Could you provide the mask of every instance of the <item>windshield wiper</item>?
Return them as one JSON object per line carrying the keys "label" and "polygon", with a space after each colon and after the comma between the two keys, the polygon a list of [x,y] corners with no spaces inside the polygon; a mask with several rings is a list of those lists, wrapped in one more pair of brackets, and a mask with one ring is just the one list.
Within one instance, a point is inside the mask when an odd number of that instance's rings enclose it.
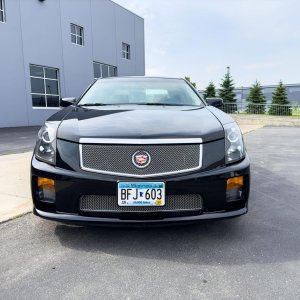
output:
{"label": "windshield wiper", "polygon": [[131,103],[133,104],[138,105],[142,105],[157,106],[192,106],[190,105],[179,104],[173,103]]}
{"label": "windshield wiper", "polygon": [[168,103],[114,103],[110,104],[102,103],[86,103],[84,104],[80,104],[77,106],[82,107],[99,106],[112,106],[129,105],[141,105],[158,106],[194,106],[199,107],[195,105],[182,104]]}
{"label": "windshield wiper", "polygon": [[85,104],[81,104],[77,105],[80,107],[91,106],[104,106],[109,104],[101,103],[86,103]]}

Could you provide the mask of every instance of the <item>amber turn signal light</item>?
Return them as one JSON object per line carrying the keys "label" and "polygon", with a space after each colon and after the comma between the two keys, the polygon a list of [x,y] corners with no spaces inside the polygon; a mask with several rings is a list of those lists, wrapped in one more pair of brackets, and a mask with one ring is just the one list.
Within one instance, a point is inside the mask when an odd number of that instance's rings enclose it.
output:
{"label": "amber turn signal light", "polygon": [[243,176],[237,176],[239,177],[235,177],[227,179],[227,190],[230,189],[236,189],[242,187],[244,183],[243,180],[244,179]]}
{"label": "amber turn signal light", "polygon": [[54,180],[52,179],[40,177],[38,177],[38,187],[41,188],[50,190],[54,190],[55,186],[54,188]]}

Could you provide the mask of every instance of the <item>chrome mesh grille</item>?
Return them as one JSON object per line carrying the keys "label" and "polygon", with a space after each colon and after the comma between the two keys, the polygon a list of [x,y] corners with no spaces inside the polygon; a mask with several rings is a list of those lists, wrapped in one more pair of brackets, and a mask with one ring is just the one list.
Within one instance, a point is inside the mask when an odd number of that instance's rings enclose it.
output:
{"label": "chrome mesh grille", "polygon": [[[112,174],[137,177],[146,177],[173,174],[186,172],[197,169],[201,167],[201,144],[167,144],[145,145],[123,145],[95,144],[81,144],[81,166],[84,170],[108,174]],[[147,151],[151,157],[151,163],[145,168],[137,168],[132,162],[132,155],[138,151]]]}
{"label": "chrome mesh grille", "polygon": [[182,210],[184,211],[188,210],[192,211],[196,210],[200,211],[202,208],[202,199],[201,195],[195,194],[189,194],[185,195],[168,195],[166,198],[166,205],[158,207],[155,206],[133,207],[118,206],[118,201],[117,196],[109,195],[85,195],[80,198],[79,210],[82,212],[148,212],[171,211],[178,211]]}

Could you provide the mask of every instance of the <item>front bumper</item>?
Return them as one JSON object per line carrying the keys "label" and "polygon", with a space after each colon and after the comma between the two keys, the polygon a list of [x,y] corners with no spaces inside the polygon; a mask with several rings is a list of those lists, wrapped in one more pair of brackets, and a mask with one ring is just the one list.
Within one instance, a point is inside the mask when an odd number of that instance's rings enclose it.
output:
{"label": "front bumper", "polygon": [[205,213],[198,216],[168,218],[166,218],[159,220],[123,220],[112,218],[104,218],[83,216],[71,214],[57,213],[52,213],[41,211],[35,208],[34,209],[34,214],[42,218],[56,221],[68,224],[75,224],[80,225],[84,224],[97,225],[100,223],[103,225],[109,225],[119,223],[126,225],[144,224],[147,223],[151,224],[162,225],[168,223],[175,223],[173,224],[182,223],[193,223],[199,221],[214,219],[218,219],[231,218],[237,217],[247,213],[248,209],[249,208],[245,207],[238,210],[225,212],[209,213]]}
{"label": "front bumper", "polygon": [[[199,171],[191,173],[174,176],[162,177],[153,179],[156,181],[164,181],[166,184],[166,195],[201,194],[203,201],[203,207],[200,214],[191,216],[156,218],[138,219],[114,218],[82,215],[79,209],[79,201],[81,196],[86,195],[116,195],[116,186],[118,181],[128,181],[128,178],[105,175],[82,171],[72,171],[55,167],[39,161],[34,156],[32,160],[31,177],[32,195],[34,207],[34,213],[43,218],[59,221],[64,223],[87,224],[110,224],[117,223],[127,225],[147,223],[148,224],[160,224],[184,222],[194,222],[204,220],[236,217],[247,213],[247,206],[249,194],[250,182],[250,164],[248,154],[242,161],[232,165],[207,171]],[[55,180],[55,191],[56,199],[55,203],[50,203],[39,200],[37,189],[37,176],[49,178]],[[235,176],[244,176],[243,197],[237,201],[229,202],[226,201],[226,187],[227,179]],[[151,182],[151,177],[146,179]]]}

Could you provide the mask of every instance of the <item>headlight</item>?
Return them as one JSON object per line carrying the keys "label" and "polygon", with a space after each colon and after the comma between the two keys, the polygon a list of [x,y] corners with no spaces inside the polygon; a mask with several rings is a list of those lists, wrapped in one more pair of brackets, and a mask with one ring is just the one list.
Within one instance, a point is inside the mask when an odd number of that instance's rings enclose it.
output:
{"label": "headlight", "polygon": [[225,156],[226,164],[234,163],[235,162],[242,159],[244,157],[245,153],[244,144],[242,134],[239,127],[236,123],[232,123],[224,125],[225,133]]}
{"label": "headlight", "polygon": [[57,126],[56,124],[47,122],[39,131],[38,134],[38,139],[35,150],[35,154],[38,159],[48,163],[53,164],[55,165],[56,161],[56,136]]}

